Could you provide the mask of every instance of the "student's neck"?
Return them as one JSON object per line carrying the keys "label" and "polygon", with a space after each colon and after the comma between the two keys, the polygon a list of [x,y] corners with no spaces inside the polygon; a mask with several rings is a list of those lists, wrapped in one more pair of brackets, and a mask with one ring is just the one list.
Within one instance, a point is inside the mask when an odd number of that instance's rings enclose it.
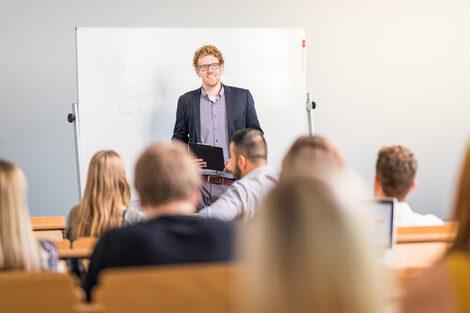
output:
{"label": "student's neck", "polygon": [[202,87],[207,94],[207,95],[211,97],[215,97],[220,93],[222,86],[221,82],[218,83],[218,84],[212,87],[210,86],[203,85]]}
{"label": "student's neck", "polygon": [[185,200],[180,201],[175,201],[164,204],[154,207],[145,207],[144,210],[145,217],[147,220],[152,219],[156,217],[168,215],[190,215],[195,212],[195,208],[192,202]]}
{"label": "student's neck", "polygon": [[263,161],[265,160],[254,163],[250,163],[248,164],[244,174],[242,177],[242,178],[246,176],[248,174],[254,170],[255,170],[260,167],[267,165],[267,161]]}

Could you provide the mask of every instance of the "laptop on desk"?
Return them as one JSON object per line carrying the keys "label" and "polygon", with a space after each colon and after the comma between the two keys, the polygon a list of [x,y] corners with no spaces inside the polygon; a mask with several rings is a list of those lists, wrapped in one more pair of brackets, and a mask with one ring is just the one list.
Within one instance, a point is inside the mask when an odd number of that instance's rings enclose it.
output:
{"label": "laptop on desk", "polygon": [[377,246],[379,250],[379,262],[384,265],[389,265],[393,249],[396,239],[396,229],[394,221],[395,210],[396,204],[396,199],[392,198],[382,198],[374,201],[375,217],[375,223],[377,234]]}

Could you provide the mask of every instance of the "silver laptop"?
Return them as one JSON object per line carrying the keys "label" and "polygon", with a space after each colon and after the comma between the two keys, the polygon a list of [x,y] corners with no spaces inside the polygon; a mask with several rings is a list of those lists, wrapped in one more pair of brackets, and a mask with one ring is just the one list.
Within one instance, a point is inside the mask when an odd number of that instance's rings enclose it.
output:
{"label": "silver laptop", "polygon": [[376,214],[375,218],[375,222],[377,234],[377,245],[380,251],[380,255],[379,262],[385,265],[389,265],[391,257],[393,248],[395,244],[396,230],[394,219],[396,203],[396,199],[392,198],[382,198],[374,201],[375,210]]}

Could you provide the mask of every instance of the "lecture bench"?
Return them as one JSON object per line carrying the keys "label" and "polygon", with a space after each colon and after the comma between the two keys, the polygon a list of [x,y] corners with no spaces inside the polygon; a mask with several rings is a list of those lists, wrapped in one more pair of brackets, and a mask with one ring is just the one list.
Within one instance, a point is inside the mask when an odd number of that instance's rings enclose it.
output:
{"label": "lecture bench", "polygon": [[63,239],[63,232],[65,228],[66,224],[64,217],[60,216],[50,216],[48,217],[31,217],[30,220],[34,234],[37,239],[41,239],[55,241]]}

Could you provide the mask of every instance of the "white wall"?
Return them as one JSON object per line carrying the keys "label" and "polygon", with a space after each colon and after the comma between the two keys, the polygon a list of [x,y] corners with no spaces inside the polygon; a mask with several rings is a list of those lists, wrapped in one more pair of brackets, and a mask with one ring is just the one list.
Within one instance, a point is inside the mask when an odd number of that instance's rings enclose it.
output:
{"label": "white wall", "polygon": [[351,165],[372,182],[375,154],[382,143],[403,143],[416,152],[420,164],[418,172],[419,186],[411,201],[416,210],[433,212],[443,217],[447,217],[457,170],[470,128],[464,119],[470,115],[470,89],[465,86],[470,77],[470,44],[467,38],[470,27],[470,5],[469,1],[385,0],[251,1],[142,1],[103,1],[3,0],[0,5],[0,157],[14,161],[26,171],[30,186],[31,215],[65,215],[78,200],[72,127],[64,120],[72,102],[76,101],[76,84],[74,26],[199,26],[220,27],[224,26],[303,27],[307,30],[308,47],[307,84],[318,105],[315,115],[315,131],[332,139]]}

